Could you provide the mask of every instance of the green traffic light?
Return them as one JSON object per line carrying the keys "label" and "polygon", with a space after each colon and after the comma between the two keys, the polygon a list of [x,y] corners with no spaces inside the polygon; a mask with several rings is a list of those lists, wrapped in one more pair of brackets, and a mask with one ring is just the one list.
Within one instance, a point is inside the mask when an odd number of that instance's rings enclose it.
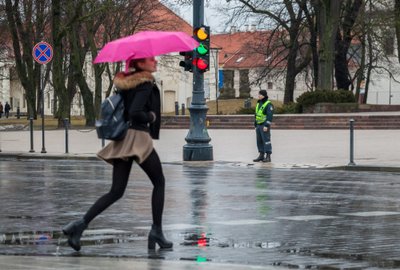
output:
{"label": "green traffic light", "polygon": [[206,55],[204,54],[208,53],[208,49],[204,44],[200,43],[199,47],[197,47],[197,52],[201,55]]}

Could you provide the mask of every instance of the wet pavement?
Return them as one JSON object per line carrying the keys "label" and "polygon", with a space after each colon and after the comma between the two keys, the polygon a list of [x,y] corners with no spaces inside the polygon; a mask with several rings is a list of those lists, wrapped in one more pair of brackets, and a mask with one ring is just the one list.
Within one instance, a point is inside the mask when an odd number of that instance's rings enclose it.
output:
{"label": "wet pavement", "polygon": [[[46,261],[77,266],[69,269],[101,269],[90,267],[86,260],[100,260],[94,264],[110,269],[100,262],[106,257],[116,259],[121,266],[115,269],[193,269],[183,262],[192,262],[191,266],[197,269],[249,269],[255,268],[357,269],[400,268],[400,233],[398,229],[400,221],[400,186],[398,172],[359,172],[313,169],[282,169],[242,163],[201,162],[163,165],[167,183],[163,226],[166,237],[174,242],[174,250],[147,252],[147,236],[151,223],[150,193],[152,186],[144,173],[135,165],[124,197],[92,222],[82,238],[83,246],[81,252],[75,252],[66,245],[66,239],[61,234],[61,227],[68,222],[81,217],[91,204],[111,187],[111,167],[100,161],[73,160],[25,159],[1,158],[0,166],[0,269],[39,269],[22,267],[28,263],[43,260],[42,265],[46,265]],[[13,268],[9,265],[17,262],[10,255],[17,255],[23,266]],[[124,268],[125,260],[135,260],[135,268]],[[40,269],[62,269],[46,267]]]}
{"label": "wet pavement", "polygon": [[[283,168],[302,167],[306,168],[315,167],[319,168],[337,166],[346,166],[349,162],[349,130],[272,130],[272,142],[273,148],[272,163],[267,165],[276,168]],[[30,131],[0,131],[0,157],[9,156],[15,156],[31,158],[72,158],[95,157],[97,152],[101,149],[101,142],[98,138],[94,129],[86,130],[69,130],[69,153],[65,155],[65,135],[63,130],[53,130],[45,132],[45,146],[46,154],[41,153],[42,146],[41,131],[34,131],[34,152],[30,154]],[[400,162],[400,140],[395,139],[399,137],[399,130],[355,130],[354,159],[357,166],[393,167],[399,167]],[[214,162],[224,162],[251,163],[254,158],[258,156],[254,130],[224,130],[212,129],[208,130],[213,148]],[[183,147],[186,143],[185,138],[188,134],[188,130],[171,130],[161,129],[160,140],[154,140],[155,147],[160,156],[162,162],[169,162],[182,163],[183,153]],[[259,163],[255,166],[266,166]]]}

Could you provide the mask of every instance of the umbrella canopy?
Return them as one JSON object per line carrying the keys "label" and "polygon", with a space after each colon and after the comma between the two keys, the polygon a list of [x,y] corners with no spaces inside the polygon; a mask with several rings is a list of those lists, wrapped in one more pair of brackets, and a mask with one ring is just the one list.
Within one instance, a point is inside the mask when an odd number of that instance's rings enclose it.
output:
{"label": "umbrella canopy", "polygon": [[115,40],[108,43],[103,47],[93,62],[95,63],[128,61],[132,59],[137,59],[151,57],[173,52],[179,52],[190,51],[198,46],[198,42],[196,41],[190,36],[183,32],[148,31],[144,31],[133,35]]}

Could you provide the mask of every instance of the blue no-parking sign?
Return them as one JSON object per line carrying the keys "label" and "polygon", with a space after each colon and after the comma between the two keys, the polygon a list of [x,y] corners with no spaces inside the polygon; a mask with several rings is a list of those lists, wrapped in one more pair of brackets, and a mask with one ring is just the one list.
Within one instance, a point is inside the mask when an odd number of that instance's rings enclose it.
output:
{"label": "blue no-parking sign", "polygon": [[41,41],[34,46],[32,53],[34,60],[40,64],[46,64],[52,60],[53,54],[53,49],[51,45],[46,42],[42,41]]}

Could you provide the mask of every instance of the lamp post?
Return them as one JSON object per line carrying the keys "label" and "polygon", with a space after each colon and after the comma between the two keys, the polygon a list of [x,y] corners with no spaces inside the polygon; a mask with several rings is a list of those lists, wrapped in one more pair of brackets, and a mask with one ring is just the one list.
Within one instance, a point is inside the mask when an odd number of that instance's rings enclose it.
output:
{"label": "lamp post", "polygon": [[[183,147],[183,161],[206,161],[213,160],[213,148],[209,143],[211,139],[208,134],[206,126],[206,115],[208,108],[205,102],[204,91],[204,73],[195,65],[193,68],[193,96],[192,101],[189,107],[190,115],[190,126],[188,134],[185,139],[187,143]],[[204,0],[193,0],[193,25],[194,29],[202,26],[204,21]]]}

